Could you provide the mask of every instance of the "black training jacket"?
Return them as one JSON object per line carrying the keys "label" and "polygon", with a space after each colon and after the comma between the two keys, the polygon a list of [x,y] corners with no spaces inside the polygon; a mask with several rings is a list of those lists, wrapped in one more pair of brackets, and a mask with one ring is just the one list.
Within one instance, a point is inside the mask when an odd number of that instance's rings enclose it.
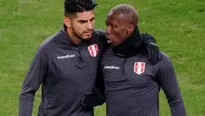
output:
{"label": "black training jacket", "polygon": [[31,64],[27,74],[23,83],[22,90],[19,99],[19,116],[31,116],[32,114],[33,105],[35,93],[39,88],[42,83],[42,96],[41,103],[39,107],[38,115],[41,116],[93,116],[93,109],[84,109],[81,105],[81,100],[84,95],[92,89],[95,83],[97,72],[98,63],[106,43],[105,37],[105,33],[99,30],[95,30],[93,34],[92,39],[86,42],[83,42],[79,45],[74,44],[70,39],[67,34],[64,28],[58,32],[51,37],[45,40],[39,47]]}
{"label": "black training jacket", "polygon": [[[162,59],[154,65],[151,64],[146,54],[141,54],[139,53],[131,57],[127,58],[120,57],[116,55],[113,51],[112,46],[105,51],[103,55],[101,66],[102,64],[102,73],[104,76],[105,89],[107,112],[107,116],[159,116],[159,94],[160,88],[162,88],[167,97],[169,106],[171,110],[172,116],[186,116],[186,114],[183,101],[181,96],[179,87],[173,66],[170,59],[166,54],[162,53]],[[129,52],[131,51],[126,51]]]}

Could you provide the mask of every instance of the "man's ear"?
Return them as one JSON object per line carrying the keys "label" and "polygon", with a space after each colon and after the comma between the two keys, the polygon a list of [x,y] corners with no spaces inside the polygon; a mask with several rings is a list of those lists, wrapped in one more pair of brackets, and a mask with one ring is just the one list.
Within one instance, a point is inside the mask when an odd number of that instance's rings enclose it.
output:
{"label": "man's ear", "polygon": [[64,16],[63,21],[66,26],[67,27],[71,27],[71,19],[67,17],[65,17]]}
{"label": "man's ear", "polygon": [[129,35],[131,35],[134,30],[135,26],[130,24],[129,26],[128,24],[127,33]]}

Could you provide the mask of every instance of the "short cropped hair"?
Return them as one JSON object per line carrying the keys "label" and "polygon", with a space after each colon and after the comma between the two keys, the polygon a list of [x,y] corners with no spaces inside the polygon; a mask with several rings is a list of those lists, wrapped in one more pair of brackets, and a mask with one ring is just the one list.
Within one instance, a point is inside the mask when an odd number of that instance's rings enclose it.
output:
{"label": "short cropped hair", "polygon": [[128,4],[122,4],[118,5],[112,8],[110,11],[120,14],[124,15],[128,15],[131,16],[132,23],[135,25],[139,24],[138,23],[138,13],[136,9],[132,6]]}
{"label": "short cropped hair", "polygon": [[94,0],[65,0],[64,3],[64,12],[65,16],[70,14],[74,14],[78,12],[81,12],[93,10],[97,4],[96,4]]}

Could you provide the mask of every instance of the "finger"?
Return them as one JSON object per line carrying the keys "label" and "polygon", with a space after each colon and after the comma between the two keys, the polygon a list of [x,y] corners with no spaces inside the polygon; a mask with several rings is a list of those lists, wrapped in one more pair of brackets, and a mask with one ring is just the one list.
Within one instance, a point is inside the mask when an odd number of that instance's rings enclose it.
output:
{"label": "finger", "polygon": [[151,55],[151,51],[148,47],[148,56],[150,60],[152,56]]}
{"label": "finger", "polygon": [[152,64],[156,63],[155,62],[155,52],[156,51],[152,50]]}

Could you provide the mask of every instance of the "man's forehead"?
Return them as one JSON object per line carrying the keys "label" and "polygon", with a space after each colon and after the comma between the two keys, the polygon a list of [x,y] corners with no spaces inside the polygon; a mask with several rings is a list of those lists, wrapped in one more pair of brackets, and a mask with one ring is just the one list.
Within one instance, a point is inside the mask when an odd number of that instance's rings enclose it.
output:
{"label": "man's forehead", "polygon": [[107,21],[114,23],[121,22],[125,22],[129,20],[126,20],[130,17],[125,17],[122,13],[118,12],[112,12],[112,11],[108,13],[107,17]]}
{"label": "man's forehead", "polygon": [[116,20],[123,19],[124,15],[122,13],[118,12],[116,12],[110,11],[107,16],[107,19],[114,20]]}
{"label": "man's forehead", "polygon": [[86,19],[92,18],[96,15],[95,14],[94,10],[89,10],[91,11],[78,12],[76,14],[76,18],[81,18],[85,19],[88,18]]}

